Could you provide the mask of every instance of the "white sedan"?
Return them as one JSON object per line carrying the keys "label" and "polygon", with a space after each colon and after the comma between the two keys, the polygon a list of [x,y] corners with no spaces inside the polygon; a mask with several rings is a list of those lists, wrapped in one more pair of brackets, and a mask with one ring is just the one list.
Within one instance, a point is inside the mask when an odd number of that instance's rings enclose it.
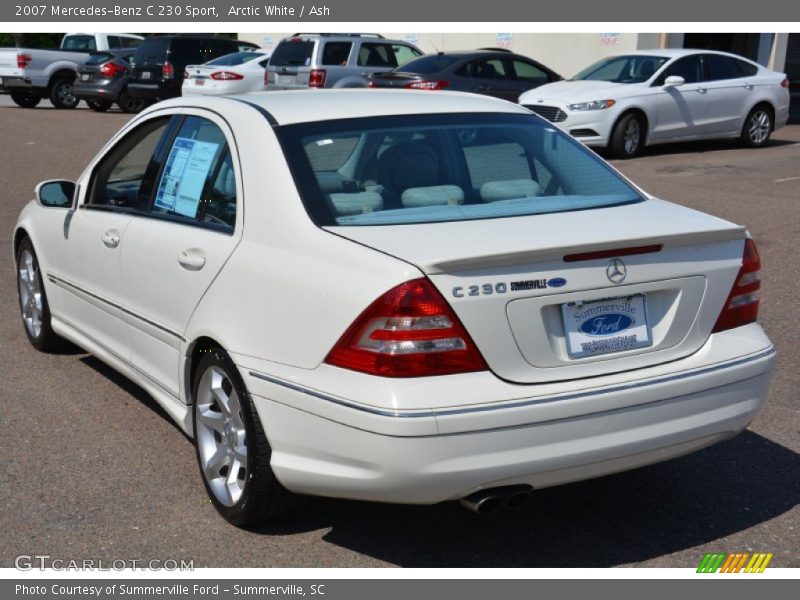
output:
{"label": "white sedan", "polygon": [[260,91],[264,89],[264,79],[269,55],[259,51],[242,51],[220,57],[201,65],[191,65],[186,67],[182,88],[182,95],[218,95]]}
{"label": "white sedan", "polygon": [[518,102],[589,146],[608,147],[614,156],[624,158],[634,157],[647,145],[669,142],[738,137],[747,146],[758,147],[766,144],[774,130],[785,125],[789,115],[789,82],[785,74],[776,72],[738,56],[720,52],[679,49],[646,50],[603,59],[586,68],[571,79],[542,86],[523,94]]}
{"label": "white sedan", "polygon": [[757,321],[760,261],[745,227],[651,197],[579,143],[516,104],[468,94],[372,90],[318,90],[219,97],[183,97],[156,104],[133,119],[100,152],[77,181],[42,182],[18,219],[13,238],[22,321],[31,344],[46,352],[66,337],[141,385],[195,442],[199,470],[214,505],[228,521],[241,526],[286,514],[307,494],[422,505],[457,499],[479,513],[522,503],[532,490],[633,468],[684,454],[732,437],[749,424],[766,398],[776,352]]}

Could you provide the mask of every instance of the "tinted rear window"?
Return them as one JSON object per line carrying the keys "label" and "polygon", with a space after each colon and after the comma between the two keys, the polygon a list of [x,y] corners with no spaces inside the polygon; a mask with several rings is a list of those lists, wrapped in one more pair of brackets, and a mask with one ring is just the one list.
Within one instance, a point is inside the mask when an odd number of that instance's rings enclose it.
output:
{"label": "tinted rear window", "polygon": [[310,64],[315,42],[299,40],[283,40],[277,47],[270,58],[269,64],[273,66],[309,66]]}
{"label": "tinted rear window", "polygon": [[462,58],[458,56],[438,55],[428,55],[409,61],[396,70],[411,73],[428,74],[440,72],[450,67]]}
{"label": "tinted rear window", "polygon": [[105,52],[93,53],[85,62],[84,65],[98,65],[106,62],[114,58],[114,55]]}
{"label": "tinted rear window", "polygon": [[155,37],[146,40],[138,47],[134,56],[135,62],[141,64],[145,59],[162,61],[165,57],[169,44],[169,38]]}
{"label": "tinted rear window", "polygon": [[361,226],[406,224],[498,218],[599,208],[642,201],[640,194],[592,152],[566,134],[530,115],[490,113],[378,117],[281,126],[279,133],[297,185],[310,216],[319,225]]}

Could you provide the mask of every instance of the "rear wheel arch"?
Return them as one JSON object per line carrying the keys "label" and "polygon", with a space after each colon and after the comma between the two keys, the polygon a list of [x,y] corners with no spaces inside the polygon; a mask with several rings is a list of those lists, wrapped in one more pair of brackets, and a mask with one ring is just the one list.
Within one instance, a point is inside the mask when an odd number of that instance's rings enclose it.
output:
{"label": "rear wheel arch", "polygon": [[185,355],[183,379],[186,399],[188,405],[194,404],[193,391],[193,385],[198,365],[204,355],[215,349],[223,349],[223,346],[210,336],[200,336],[192,341],[188,346]]}
{"label": "rear wheel arch", "polygon": [[766,99],[762,99],[754,104],[751,108],[746,114],[745,118],[753,111],[760,107],[764,107],[769,111],[771,118],[771,128],[773,132],[775,129],[775,118],[776,112],[775,108],[771,102]]}
{"label": "rear wheel arch", "polygon": [[47,86],[48,92],[50,91],[55,84],[57,82],[65,79],[74,80],[76,76],[76,71],[66,68],[62,68],[52,73],[49,78]]}

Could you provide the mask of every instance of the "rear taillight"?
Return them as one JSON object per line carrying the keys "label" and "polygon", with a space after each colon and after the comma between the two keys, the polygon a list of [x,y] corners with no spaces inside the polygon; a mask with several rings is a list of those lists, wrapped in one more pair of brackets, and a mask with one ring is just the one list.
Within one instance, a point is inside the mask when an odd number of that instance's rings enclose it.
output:
{"label": "rear taillight", "polygon": [[17,69],[25,69],[30,63],[32,59],[31,54],[19,53],[17,55]]}
{"label": "rear taillight", "polygon": [[314,69],[310,71],[309,78],[309,87],[314,88],[323,88],[325,83],[326,77],[326,71],[321,69]]}
{"label": "rear taillight", "polygon": [[222,71],[220,72],[215,72],[210,75],[211,79],[218,81],[243,80],[241,79],[245,78],[241,75],[233,72]]}
{"label": "rear taillight", "polygon": [[404,87],[408,89],[429,90],[441,90],[449,87],[449,82],[441,80],[425,80],[421,81],[416,81],[405,85]]}
{"label": "rear taillight", "polygon": [[371,88],[377,88],[378,86],[378,85],[374,80],[370,80],[368,83],[368,87]]}
{"label": "rear taillight", "polygon": [[746,239],[745,244],[742,265],[737,275],[735,282],[714,327],[712,332],[717,332],[748,324],[756,321],[758,316],[759,299],[757,293],[760,288],[759,270],[761,266],[760,259],[755,243],[750,239]]}
{"label": "rear taillight", "polygon": [[373,302],[355,321],[342,336],[326,358],[328,364],[384,377],[416,377],[470,372],[486,370],[487,366],[471,338],[452,309],[441,295],[427,279],[421,278],[398,285]]}
{"label": "rear taillight", "polygon": [[166,61],[162,67],[162,79],[174,79],[174,67],[170,62]]}
{"label": "rear taillight", "polygon": [[118,65],[112,62],[108,62],[101,66],[98,72],[101,76],[106,77],[114,77],[116,74],[124,72],[127,70],[125,66]]}
{"label": "rear taillight", "polygon": [[781,83],[781,87],[788,89],[790,86],[790,81],[787,79],[789,78],[784,78],[782,82]]}

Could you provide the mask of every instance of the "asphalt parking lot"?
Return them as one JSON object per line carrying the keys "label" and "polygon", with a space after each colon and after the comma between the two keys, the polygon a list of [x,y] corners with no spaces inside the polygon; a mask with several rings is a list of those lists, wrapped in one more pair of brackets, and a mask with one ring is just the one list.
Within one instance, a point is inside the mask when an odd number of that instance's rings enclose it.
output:
{"label": "asphalt parking lot", "polygon": [[764,264],[761,320],[778,350],[778,365],[768,402],[748,431],[727,442],[689,456],[639,470],[538,492],[524,508],[479,516],[450,503],[426,508],[316,499],[302,516],[253,531],[238,530],[219,518],[208,500],[197,469],[192,444],[142,390],[78,348],[55,355],[39,354],[27,343],[19,317],[10,242],[17,214],[40,179],[76,178],[93,155],[130,116],[115,112],[96,114],[85,108],[59,112],[45,102],[35,110],[19,109],[0,95],[0,247],[0,352],[5,380],[0,391],[0,566],[11,567],[19,554],[44,554],[63,559],[187,559],[199,566],[282,567],[602,567],[617,566],[696,567],[706,552],[773,552],[772,567],[800,567],[800,359],[797,355],[800,326],[797,307],[800,287],[800,124],[778,131],[768,148],[747,151],[730,142],[675,145],[649,150],[644,157],[615,164],[641,186],[658,196],[747,225],[757,242]]}

